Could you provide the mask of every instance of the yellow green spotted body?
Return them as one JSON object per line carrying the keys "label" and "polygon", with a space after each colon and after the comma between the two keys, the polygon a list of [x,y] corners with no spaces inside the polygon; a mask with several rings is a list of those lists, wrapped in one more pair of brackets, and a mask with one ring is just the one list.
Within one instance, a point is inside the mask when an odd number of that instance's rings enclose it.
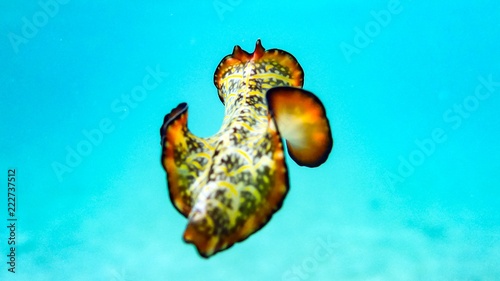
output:
{"label": "yellow green spotted body", "polygon": [[333,141],[325,111],[319,99],[311,93],[301,89],[303,81],[302,69],[292,55],[277,49],[265,51],[258,40],[253,54],[247,53],[236,45],[232,54],[225,57],[218,66],[214,76],[214,81],[219,97],[225,106],[225,116],[220,130],[213,137],[201,138],[194,135],[187,128],[187,105],[182,103],[165,116],[164,123],[160,131],[162,139],[162,163],[166,171],[170,197],[175,207],[189,220],[184,236],[184,241],[194,244],[203,257],[208,257],[231,246],[235,243],[243,240],[266,224],[274,213],[280,208],[289,186],[287,169],[281,137],[286,137],[289,154],[298,164],[313,167],[323,163],[332,149]]}

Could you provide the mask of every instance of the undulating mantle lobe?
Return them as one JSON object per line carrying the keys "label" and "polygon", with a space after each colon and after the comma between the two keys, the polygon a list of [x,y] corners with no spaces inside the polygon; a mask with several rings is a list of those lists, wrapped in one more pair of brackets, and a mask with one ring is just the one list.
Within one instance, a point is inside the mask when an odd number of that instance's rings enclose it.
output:
{"label": "undulating mantle lobe", "polygon": [[181,103],[164,117],[164,125],[160,128],[162,151],[162,164],[166,171],[170,198],[175,206],[189,221],[183,237],[186,242],[194,244],[202,257],[209,257],[243,240],[264,226],[281,206],[288,190],[289,182],[281,137],[286,139],[288,151],[292,159],[301,166],[316,167],[325,162],[333,146],[333,140],[324,107],[317,97],[309,92],[301,89],[303,82],[303,70],[292,54],[276,49],[264,50],[259,39],[252,55],[236,45],[232,54],[225,57],[216,69],[214,81],[220,99],[225,106],[225,115],[221,129],[213,137],[201,138],[194,135],[187,128],[187,103]]}

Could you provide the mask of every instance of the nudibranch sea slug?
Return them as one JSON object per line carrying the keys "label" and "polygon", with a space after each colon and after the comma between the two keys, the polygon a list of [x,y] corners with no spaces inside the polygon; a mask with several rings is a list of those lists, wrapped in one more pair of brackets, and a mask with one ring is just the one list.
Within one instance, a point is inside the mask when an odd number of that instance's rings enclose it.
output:
{"label": "nudibranch sea slug", "polygon": [[243,240],[263,227],[281,207],[289,188],[288,172],[285,160],[282,138],[286,139],[287,149],[290,156],[299,166],[317,167],[325,162],[332,149],[333,139],[324,106],[315,95],[302,89],[304,76],[301,66],[291,54],[279,49],[265,50],[258,39],[254,52],[250,54],[236,45],[232,53],[223,58],[214,73],[214,83],[218,91],[218,95],[225,107],[225,116],[220,130],[213,137],[203,138],[192,135],[187,126],[187,103],[181,103],[166,116],[160,130],[162,150],[161,162],[166,172],[170,198],[177,210],[189,220],[183,236],[184,241],[195,245],[200,255],[207,258]]}

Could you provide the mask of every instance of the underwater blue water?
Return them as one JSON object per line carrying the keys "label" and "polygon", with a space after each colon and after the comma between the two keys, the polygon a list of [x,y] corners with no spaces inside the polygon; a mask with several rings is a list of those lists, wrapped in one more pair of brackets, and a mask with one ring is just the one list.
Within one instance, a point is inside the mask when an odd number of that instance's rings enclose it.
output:
{"label": "underwater blue water", "polygon": [[[500,3],[496,1],[310,1],[307,5],[297,1],[256,1],[232,0],[167,2],[159,1],[126,2],[114,1],[41,0],[22,2],[0,1],[0,131],[1,195],[0,280],[276,280],[285,281],[314,280],[500,280],[500,151],[497,146],[500,133]],[[193,246],[182,241],[186,220],[175,210],[167,194],[165,173],[160,164],[159,130],[165,114],[182,101],[189,104],[189,126],[196,135],[209,136],[219,130],[224,110],[213,85],[213,74],[218,63],[237,44],[251,53],[258,37],[265,48],[279,48],[294,54],[305,71],[304,88],[314,93],[324,102],[336,142],[327,163],[315,169],[300,167],[287,157],[291,187],[282,209],[256,234],[207,260],[200,257]],[[9,272],[10,236],[7,192],[8,169],[16,169],[15,273]]]}

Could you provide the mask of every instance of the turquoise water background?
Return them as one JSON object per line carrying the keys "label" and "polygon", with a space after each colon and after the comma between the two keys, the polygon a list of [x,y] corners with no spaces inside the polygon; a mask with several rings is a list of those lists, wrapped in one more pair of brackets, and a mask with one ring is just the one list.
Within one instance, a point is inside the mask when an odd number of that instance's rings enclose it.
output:
{"label": "turquoise water background", "polygon": [[[7,227],[7,169],[16,169],[16,273],[8,272],[9,228],[0,227],[0,280],[205,280],[454,280],[459,281],[500,280],[500,153],[497,145],[500,134],[500,3],[496,1],[309,1],[307,5],[297,1],[116,1],[41,0],[20,2],[0,1],[0,114],[1,190],[0,218]],[[200,257],[193,246],[184,243],[181,238],[187,221],[174,208],[167,195],[165,173],[160,164],[159,130],[165,114],[182,101],[189,104],[189,127],[198,136],[210,136],[219,129],[224,112],[213,84],[213,74],[218,63],[237,44],[251,53],[258,37],[265,48],[279,48],[294,54],[306,72],[304,88],[315,93],[324,102],[336,142],[328,162],[316,169],[300,167],[287,157],[291,187],[283,206],[266,226],[247,240],[207,260]]]}

